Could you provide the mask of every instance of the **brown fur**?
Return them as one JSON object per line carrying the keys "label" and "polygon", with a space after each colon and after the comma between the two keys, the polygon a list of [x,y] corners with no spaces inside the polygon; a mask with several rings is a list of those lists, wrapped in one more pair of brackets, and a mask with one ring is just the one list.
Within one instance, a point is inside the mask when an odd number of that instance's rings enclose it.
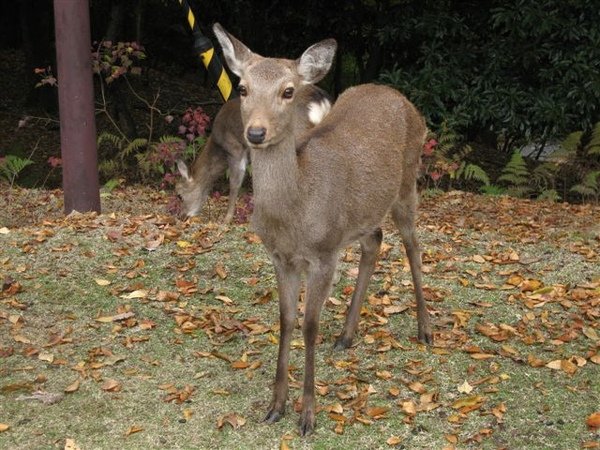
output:
{"label": "brown fur", "polygon": [[289,347],[295,323],[301,275],[306,274],[307,289],[303,327],[305,346],[305,367],[300,430],[302,436],[311,433],[315,426],[314,357],[321,308],[329,294],[339,252],[351,242],[358,240],[362,250],[357,281],[343,331],[334,345],[338,350],[350,347],[358,324],[361,306],[375,265],[382,237],[380,225],[389,211],[401,233],[411,268],[417,306],[418,340],[432,343],[432,332],[422,290],[420,252],[415,230],[417,199],[416,180],[426,129],[424,119],[412,104],[400,93],[388,87],[370,84],[354,87],[343,93],[324,120],[299,138],[289,131],[295,123],[294,99],[284,94],[307,83],[319,82],[330,68],[336,47],[335,40],[325,40],[310,47],[296,61],[260,57],[216,24],[215,31],[230,67],[240,78],[240,84],[248,94],[241,101],[242,120],[251,149],[255,209],[251,223],[272,257],[278,284],[281,334],[273,397],[265,421],[276,422],[284,413],[288,390]]}

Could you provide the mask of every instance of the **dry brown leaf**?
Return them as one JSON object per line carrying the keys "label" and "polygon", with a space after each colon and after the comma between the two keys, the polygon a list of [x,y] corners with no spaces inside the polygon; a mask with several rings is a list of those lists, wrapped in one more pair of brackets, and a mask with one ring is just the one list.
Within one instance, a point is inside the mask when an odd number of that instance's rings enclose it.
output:
{"label": "dry brown leaf", "polygon": [[600,412],[596,412],[592,414],[587,418],[586,423],[588,427],[596,429],[596,428],[600,428]]}
{"label": "dry brown leaf", "polygon": [[73,439],[67,438],[65,441],[65,443],[64,450],[81,450],[81,449]]}
{"label": "dry brown leaf", "polygon": [[464,407],[471,407],[482,403],[485,399],[485,398],[479,395],[472,395],[474,396],[464,397],[462,398],[457,400],[452,404],[452,408],[456,409],[460,409]]}
{"label": "dry brown leaf", "polygon": [[128,436],[132,434],[140,432],[144,430],[143,428],[135,425],[133,425],[126,431],[125,436]]}
{"label": "dry brown leaf", "polygon": [[389,407],[384,407],[378,406],[380,407],[374,407],[368,408],[366,412],[368,416],[369,416],[374,419],[380,419],[384,417],[390,409]]}
{"label": "dry brown leaf", "polygon": [[496,357],[495,356],[494,354],[482,353],[474,353],[470,354],[471,358],[478,360],[484,360],[492,358]]}
{"label": "dry brown leaf", "polygon": [[422,383],[418,382],[413,382],[408,385],[408,388],[417,393],[422,394],[428,391],[427,390],[427,389]]}
{"label": "dry brown leaf", "polygon": [[0,423],[0,432],[4,432],[10,429],[10,426],[8,424]]}
{"label": "dry brown leaf", "polygon": [[101,389],[107,392],[116,392],[120,391],[122,387],[121,383],[114,379],[108,379],[104,381],[105,382],[101,385]]}
{"label": "dry brown leaf", "polygon": [[386,443],[390,446],[396,446],[402,442],[402,438],[397,436],[393,436],[395,435],[392,436],[386,440]]}
{"label": "dry brown leaf", "polygon": [[80,379],[77,379],[63,390],[66,393],[71,393],[75,392],[79,389],[80,385]]}
{"label": "dry brown leaf", "polygon": [[400,404],[402,411],[406,414],[410,416],[412,416],[416,415],[417,410],[416,409],[416,405],[413,401],[409,400],[408,401],[404,401]]}
{"label": "dry brown leaf", "polygon": [[217,421],[217,427],[220,431],[224,426],[224,425],[229,424],[234,429],[238,429],[246,424],[246,419],[239,415],[235,413],[230,413],[220,417]]}

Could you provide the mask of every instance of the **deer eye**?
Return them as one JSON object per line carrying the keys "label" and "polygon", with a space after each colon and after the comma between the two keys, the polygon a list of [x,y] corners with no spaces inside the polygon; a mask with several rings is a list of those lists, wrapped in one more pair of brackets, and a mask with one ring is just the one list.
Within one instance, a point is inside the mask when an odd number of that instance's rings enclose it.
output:
{"label": "deer eye", "polygon": [[237,89],[240,96],[243,97],[247,96],[248,92],[247,93],[247,88],[243,85],[239,85]]}
{"label": "deer eye", "polygon": [[283,93],[282,97],[285,99],[292,99],[294,94],[294,88],[292,87],[287,87],[283,92]]}

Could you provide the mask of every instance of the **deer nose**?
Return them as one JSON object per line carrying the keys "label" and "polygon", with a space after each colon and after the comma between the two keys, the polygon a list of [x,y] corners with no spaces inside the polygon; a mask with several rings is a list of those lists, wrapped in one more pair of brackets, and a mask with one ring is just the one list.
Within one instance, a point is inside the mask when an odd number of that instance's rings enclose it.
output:
{"label": "deer nose", "polygon": [[255,144],[260,144],[264,142],[266,135],[266,128],[262,127],[249,127],[247,131],[247,138],[250,143]]}

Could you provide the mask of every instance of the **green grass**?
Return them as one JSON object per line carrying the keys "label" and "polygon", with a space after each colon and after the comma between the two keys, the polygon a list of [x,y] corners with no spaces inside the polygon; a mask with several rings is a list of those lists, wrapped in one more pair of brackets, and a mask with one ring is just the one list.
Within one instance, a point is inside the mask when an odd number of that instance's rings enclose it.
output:
{"label": "green grass", "polygon": [[[261,423],[269,403],[277,353],[278,305],[272,268],[261,244],[248,242],[247,226],[224,227],[195,221],[187,224],[158,216],[122,213],[49,220],[46,225],[10,226],[8,234],[0,234],[0,276],[6,287],[0,297],[0,422],[11,427],[0,434],[0,449],[63,448],[68,437],[83,449],[193,448],[276,449],[283,443],[293,449],[374,448],[453,448],[484,448],[571,449],[600,440],[599,432],[586,427],[586,417],[600,409],[600,368],[591,358],[598,354],[600,343],[582,333],[583,328],[599,333],[599,242],[593,219],[599,208],[544,206],[542,214],[532,202],[453,194],[423,201],[419,232],[425,257],[425,277],[437,343],[431,349],[415,343],[416,325],[411,284],[398,234],[388,231],[384,239],[390,251],[379,263],[365,303],[355,347],[343,353],[334,352],[331,345],[342,327],[348,288],[353,283],[360,251],[353,246],[353,257],[340,263],[341,277],[323,311],[317,361],[317,383],[325,389],[318,397],[317,433],[302,440],[296,431],[299,414],[292,408],[301,395],[303,356],[300,328],[296,330],[291,357],[290,400],[285,418],[274,426]],[[532,294],[504,286],[511,274],[538,281],[545,287],[556,288],[544,304],[527,304]],[[547,362],[575,357],[586,363],[573,373],[528,364],[529,354]],[[478,325],[510,326],[519,332],[497,342],[476,330]],[[522,261],[506,264],[475,262],[474,255],[499,255],[515,249]],[[179,391],[191,385],[194,394],[180,404],[165,401],[169,384]],[[64,395],[58,403],[48,404],[25,398],[37,390]],[[198,290],[169,301],[160,301],[160,292],[178,293],[177,279]],[[478,408],[460,413],[455,402],[476,395],[483,397]],[[130,322],[103,323],[95,319],[128,311],[136,314]],[[422,403],[436,406],[412,416],[403,411],[403,402]],[[217,423],[230,414],[237,414],[244,424],[237,429]],[[345,420],[341,429],[326,410],[342,406]],[[385,317],[383,302],[410,308]],[[152,252],[143,247],[162,233],[165,241]],[[185,316],[197,327],[186,334],[177,323]],[[102,390],[103,383],[113,378],[121,384],[117,392]],[[146,298],[130,299],[122,297],[140,288],[147,292]],[[235,370],[230,363],[246,359],[255,367]],[[381,419],[369,416],[372,407],[389,408]],[[202,239],[213,246],[185,252]],[[458,389],[466,380],[474,390],[467,394]],[[18,293],[7,292],[13,281],[23,286]],[[77,379],[80,384],[75,392],[63,393]],[[559,339],[569,329],[577,335],[572,339]],[[472,358],[477,351],[491,355],[489,359]],[[393,436],[400,438],[397,446],[386,443]],[[110,285],[99,285],[96,280],[110,280]],[[127,435],[133,426],[143,430]],[[536,342],[524,339],[530,333]]]}

